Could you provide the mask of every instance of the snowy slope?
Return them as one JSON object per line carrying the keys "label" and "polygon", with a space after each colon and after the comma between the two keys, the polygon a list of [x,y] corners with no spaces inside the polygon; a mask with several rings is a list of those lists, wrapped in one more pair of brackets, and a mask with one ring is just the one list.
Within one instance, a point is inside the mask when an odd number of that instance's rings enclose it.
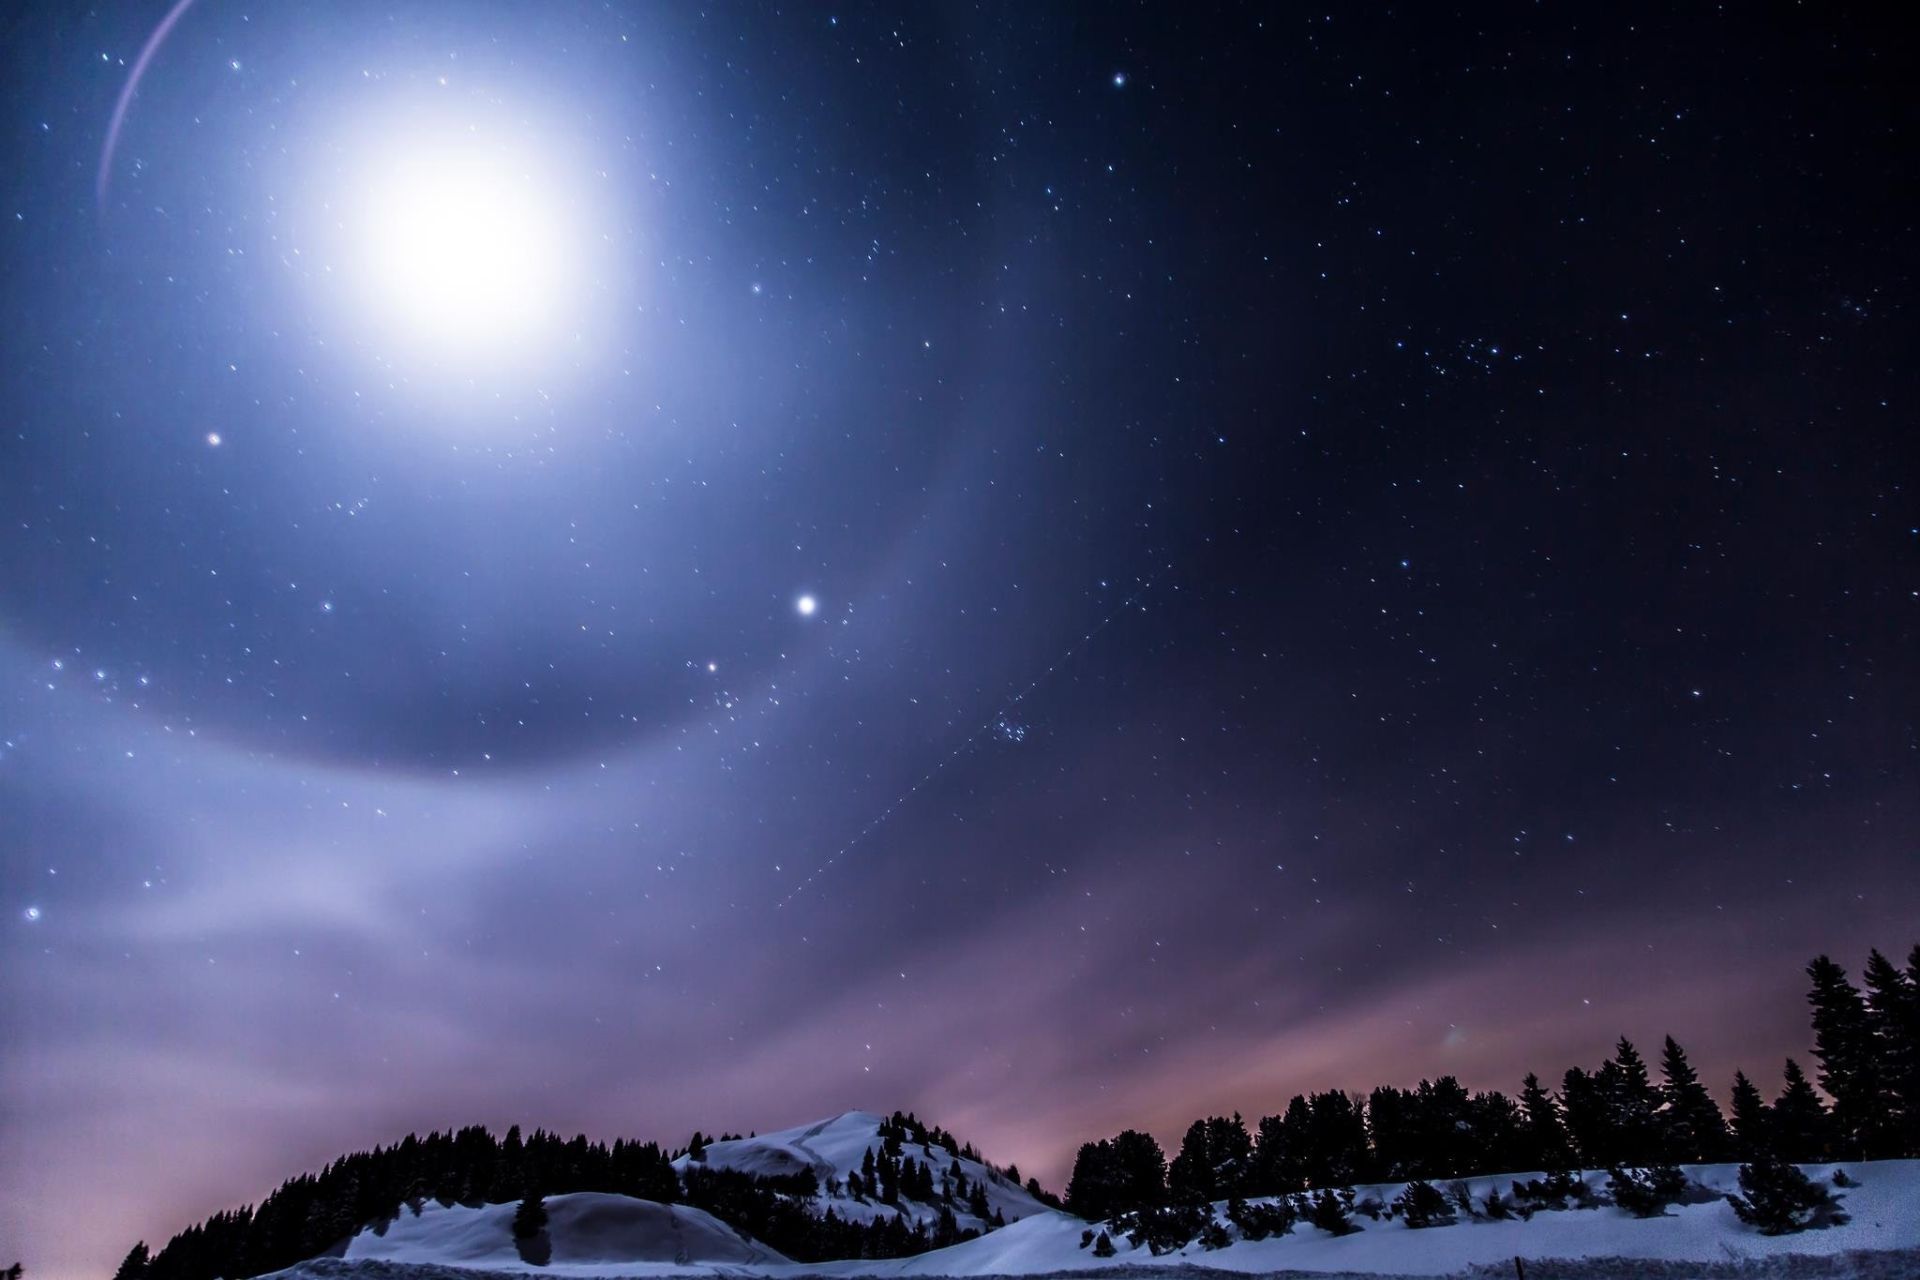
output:
{"label": "snowy slope", "polygon": [[[587,1264],[597,1272],[612,1263],[629,1272],[633,1263],[661,1264],[661,1269],[679,1271],[716,1266],[731,1268],[790,1265],[784,1256],[752,1241],[700,1209],[598,1193],[577,1193],[546,1198],[552,1267]],[[363,1230],[347,1244],[346,1261],[378,1261],[480,1268],[519,1269],[524,1266],[510,1231],[516,1203],[471,1207],[428,1203],[417,1216],[405,1209],[381,1231]]]}
{"label": "snowy slope", "polygon": [[[1542,1212],[1527,1221],[1470,1221],[1416,1230],[1398,1221],[1372,1221],[1356,1214],[1359,1233],[1337,1238],[1303,1223],[1286,1236],[1236,1243],[1212,1252],[1195,1246],[1159,1258],[1115,1235],[1116,1257],[1101,1260],[1079,1245],[1087,1224],[1064,1213],[1044,1213],[976,1240],[906,1259],[864,1264],[824,1264],[819,1269],[840,1273],[972,1277],[1052,1274],[1122,1267],[1166,1269],[1189,1266],[1253,1273],[1295,1271],[1371,1275],[1434,1276],[1456,1274],[1474,1265],[1510,1264],[1512,1258],[1598,1258],[1712,1263],[1798,1254],[1834,1255],[1857,1250],[1920,1250],[1920,1160],[1844,1165],[1861,1186],[1839,1190],[1850,1224],[1778,1237],[1766,1237],[1739,1222],[1726,1200],[1671,1207],[1667,1216],[1641,1220],[1613,1207]],[[1689,1166],[1691,1177],[1714,1192],[1737,1191],[1737,1165]],[[1496,1188],[1506,1194],[1516,1175],[1466,1179],[1477,1200]],[[1357,1200],[1392,1201],[1404,1184],[1357,1187]],[[1805,1166],[1808,1175],[1825,1182],[1839,1165]],[[1589,1174],[1588,1185],[1603,1188],[1606,1174]],[[1920,1254],[1906,1263],[1920,1276]]]}
{"label": "snowy slope", "polygon": [[[1005,1201],[1022,1219],[974,1240],[907,1259],[793,1264],[695,1209],[594,1194],[550,1197],[553,1266],[533,1269],[520,1261],[510,1238],[511,1204],[478,1209],[429,1207],[417,1217],[405,1212],[380,1237],[366,1231],[352,1240],[344,1260],[320,1259],[285,1272],[290,1280],[479,1280],[474,1271],[557,1272],[574,1278],[717,1274],[773,1280],[813,1280],[817,1277],[1031,1277],[1099,1273],[1142,1277],[1228,1273],[1425,1277],[1457,1275],[1478,1268],[1509,1275],[1513,1258],[1580,1260],[1529,1269],[1529,1275],[1604,1280],[1659,1276],[1666,1280],[1699,1280],[1721,1276],[1817,1278],[1920,1278],[1920,1160],[1844,1164],[1857,1185],[1839,1190],[1849,1224],[1769,1238],[1740,1223],[1724,1199],[1672,1207],[1663,1217],[1641,1220],[1613,1207],[1538,1212],[1529,1220],[1468,1220],[1424,1230],[1356,1214],[1359,1233],[1337,1238],[1303,1223],[1287,1235],[1207,1251],[1196,1245],[1159,1258],[1115,1235],[1116,1256],[1101,1260],[1079,1243],[1089,1224],[1066,1214]],[[878,1118],[857,1113],[817,1125],[709,1148],[709,1156],[764,1172],[790,1172],[801,1166],[835,1178],[860,1165],[862,1135]],[[1737,1190],[1737,1165],[1689,1166],[1690,1177],[1713,1193]],[[1495,1189],[1504,1193],[1523,1174],[1467,1179],[1476,1201]],[[1357,1188],[1359,1203],[1392,1201],[1401,1183]],[[1805,1166],[1810,1176],[1827,1184],[1838,1165]],[[1588,1185],[1601,1188],[1606,1176],[1589,1174]]]}
{"label": "snowy slope", "polygon": [[[899,1213],[913,1221],[932,1222],[940,1207],[902,1198],[899,1210],[873,1200],[855,1201],[844,1191],[849,1174],[858,1173],[867,1152],[881,1153],[881,1115],[853,1110],[816,1123],[745,1139],[709,1143],[701,1161],[709,1168],[738,1170],[766,1177],[813,1170],[822,1188],[815,1205],[822,1214],[830,1206],[841,1219],[868,1220]],[[936,1176],[956,1167],[970,1185],[984,1180],[989,1211],[998,1210],[1008,1224],[1048,1210],[1025,1191],[980,1162],[952,1155],[940,1147],[906,1142],[899,1154],[932,1167]],[[986,1231],[991,1226],[968,1213],[963,1203],[952,1205],[959,1227]],[[685,1170],[692,1161],[684,1156],[674,1162],[677,1169]],[[830,1181],[842,1189],[836,1193],[829,1191]]]}

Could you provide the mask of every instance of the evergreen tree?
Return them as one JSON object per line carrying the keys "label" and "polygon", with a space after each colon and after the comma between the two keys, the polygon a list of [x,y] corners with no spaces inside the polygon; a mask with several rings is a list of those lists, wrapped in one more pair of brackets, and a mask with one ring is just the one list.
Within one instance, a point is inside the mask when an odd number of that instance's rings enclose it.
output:
{"label": "evergreen tree", "polygon": [[1231,1118],[1217,1117],[1196,1121],[1187,1130],[1179,1153],[1170,1164],[1167,1171],[1169,1191],[1175,1200],[1205,1203],[1238,1193],[1250,1172],[1252,1144],[1241,1117],[1237,1113]]}
{"label": "evergreen tree", "polygon": [[1113,1138],[1081,1146],[1067,1190],[1065,1205],[1068,1212],[1098,1222],[1165,1202],[1165,1157],[1151,1136],[1130,1129]]}
{"label": "evergreen tree", "polygon": [[1290,1102],[1284,1116],[1266,1116],[1259,1123],[1246,1193],[1251,1196],[1269,1196],[1297,1192],[1305,1187],[1305,1176],[1301,1154],[1308,1114],[1307,1102],[1303,1096],[1296,1095]]}
{"label": "evergreen tree", "polygon": [[1732,1089],[1732,1139],[1737,1156],[1744,1161],[1754,1161],[1774,1152],[1771,1114],[1758,1089],[1743,1072],[1736,1071]]}
{"label": "evergreen tree", "polygon": [[1894,1100],[1887,1090],[1865,1003],[1840,966],[1822,955],[1810,962],[1806,970],[1812,985],[1808,997],[1812,1010],[1820,1084],[1833,1099],[1832,1128],[1839,1153],[1856,1158],[1876,1158],[1899,1148],[1898,1135],[1891,1121]]}
{"label": "evergreen tree", "polygon": [[1600,1075],[1604,1100],[1616,1143],[1616,1152],[1627,1162],[1657,1163],[1667,1159],[1657,1114],[1661,1101],[1659,1093],[1652,1085],[1646,1064],[1631,1041],[1624,1036],[1617,1042],[1615,1058],[1603,1065]]}
{"label": "evergreen tree", "polygon": [[[1920,1156],[1920,983],[1901,970],[1877,950],[1872,950],[1862,975],[1867,991],[1868,1026],[1879,1078],[1884,1081],[1892,1108],[1887,1127],[1892,1131],[1893,1155]],[[1915,948],[1914,960],[1920,965],[1920,947]]]}
{"label": "evergreen tree", "polygon": [[1618,1141],[1613,1129],[1600,1082],[1595,1075],[1579,1067],[1571,1067],[1564,1073],[1561,1092],[1566,1127],[1581,1163],[1586,1167],[1607,1166],[1618,1162]]}
{"label": "evergreen tree", "polygon": [[1453,1207],[1444,1194],[1427,1181],[1415,1180],[1408,1184],[1393,1202],[1393,1206],[1409,1228],[1418,1229],[1450,1224],[1457,1220]]}
{"label": "evergreen tree", "polygon": [[1123,1210],[1164,1204],[1166,1163],[1162,1150],[1151,1136],[1139,1131],[1127,1130],[1116,1136],[1113,1142],[1114,1157],[1120,1176]]}
{"label": "evergreen tree", "polygon": [[1313,1095],[1307,1106],[1306,1130],[1302,1144],[1304,1167],[1309,1185],[1317,1187],[1348,1186],[1359,1180],[1370,1164],[1371,1154],[1362,1106],[1340,1090]]}
{"label": "evergreen tree", "polygon": [[548,1215],[542,1196],[530,1195],[522,1199],[513,1217],[511,1227],[514,1238],[521,1241],[533,1239],[548,1226]]}
{"label": "evergreen tree", "polygon": [[1521,1115],[1516,1163],[1523,1169],[1556,1172],[1572,1168],[1573,1159],[1571,1144],[1559,1106],[1533,1072],[1524,1078],[1520,1104]]}
{"label": "evergreen tree", "polygon": [[1308,1199],[1303,1217],[1312,1225],[1337,1236],[1352,1234],[1360,1229],[1351,1220],[1346,1202],[1330,1186],[1322,1189]]}
{"label": "evergreen tree", "polygon": [[1214,1197],[1214,1170],[1208,1143],[1207,1126],[1205,1120],[1196,1120],[1190,1125],[1183,1138],[1180,1150],[1168,1167],[1169,1192],[1175,1201],[1210,1202]]}
{"label": "evergreen tree", "polygon": [[1815,1162],[1827,1158],[1832,1144],[1832,1117],[1795,1060],[1788,1058],[1784,1070],[1785,1087],[1771,1110],[1771,1127],[1775,1152],[1780,1158],[1793,1163]]}
{"label": "evergreen tree", "polygon": [[1689,1062],[1682,1047],[1670,1035],[1665,1038],[1663,1054],[1662,1120],[1665,1131],[1663,1141],[1666,1159],[1686,1163],[1711,1163],[1725,1160],[1730,1152],[1730,1142],[1724,1117]]}
{"label": "evergreen tree", "polygon": [[149,1264],[149,1249],[143,1241],[136,1244],[129,1252],[115,1273],[114,1280],[145,1280]]}
{"label": "evergreen tree", "polygon": [[1457,1176],[1493,1169],[1506,1170],[1535,1167],[1524,1163],[1521,1154],[1522,1115],[1517,1103],[1498,1090],[1474,1094],[1468,1105],[1468,1132]]}
{"label": "evergreen tree", "polygon": [[1850,1217],[1840,1209],[1832,1193],[1812,1182],[1799,1168],[1775,1158],[1744,1164],[1738,1173],[1742,1194],[1727,1196],[1738,1217],[1769,1236],[1846,1223]]}

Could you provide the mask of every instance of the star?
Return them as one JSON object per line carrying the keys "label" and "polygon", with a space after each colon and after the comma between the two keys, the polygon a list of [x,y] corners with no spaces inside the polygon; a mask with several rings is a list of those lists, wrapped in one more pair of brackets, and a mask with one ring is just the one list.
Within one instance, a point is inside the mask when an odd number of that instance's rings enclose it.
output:
{"label": "star", "polygon": [[803,594],[796,600],[795,607],[798,613],[804,617],[811,616],[817,611],[818,603],[815,597],[810,594]]}

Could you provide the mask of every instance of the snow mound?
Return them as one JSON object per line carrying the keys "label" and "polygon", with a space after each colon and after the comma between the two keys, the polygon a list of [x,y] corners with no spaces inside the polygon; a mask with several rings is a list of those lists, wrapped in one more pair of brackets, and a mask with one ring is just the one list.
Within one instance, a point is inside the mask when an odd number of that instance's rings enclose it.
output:
{"label": "snow mound", "polygon": [[[546,1198],[552,1265],[659,1263],[673,1269],[786,1265],[789,1260],[699,1209],[601,1193],[576,1193]],[[368,1228],[349,1240],[344,1256],[347,1262],[373,1261],[480,1268],[520,1269],[525,1266],[510,1230],[516,1203],[471,1207],[427,1204],[418,1215],[406,1209],[380,1229]]]}
{"label": "snow mound", "polygon": [[[869,1151],[879,1157],[884,1145],[880,1130],[888,1122],[880,1115],[861,1111],[849,1111],[815,1123],[748,1138],[709,1143],[698,1162],[685,1155],[673,1162],[680,1172],[692,1166],[735,1170],[759,1176],[782,1176],[811,1170],[821,1186],[813,1208],[822,1215],[830,1206],[839,1218],[866,1221],[897,1214],[912,1222],[933,1222],[941,1205],[902,1198],[897,1208],[871,1199],[856,1200],[845,1192],[849,1174],[858,1174]],[[903,1142],[899,1154],[931,1167],[937,1179],[958,1172],[968,1183],[984,1185],[989,1215],[997,1211],[1008,1224],[1048,1211],[1044,1205],[998,1171],[981,1162],[927,1143]],[[957,1201],[951,1206],[961,1229],[988,1230],[992,1224],[969,1213],[964,1203]]]}

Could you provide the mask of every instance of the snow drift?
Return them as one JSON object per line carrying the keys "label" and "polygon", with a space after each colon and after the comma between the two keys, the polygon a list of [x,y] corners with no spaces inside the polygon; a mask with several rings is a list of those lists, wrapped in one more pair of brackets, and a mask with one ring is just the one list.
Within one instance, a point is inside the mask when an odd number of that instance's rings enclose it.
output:
{"label": "snow drift", "polygon": [[[700,1209],[597,1193],[576,1193],[546,1198],[551,1265],[614,1264],[627,1271],[633,1263],[660,1264],[680,1271],[712,1266],[745,1267],[791,1266],[784,1256],[752,1241]],[[515,1203],[474,1207],[429,1203],[417,1214],[406,1208],[382,1228],[364,1230],[350,1240],[343,1257],[347,1262],[374,1261],[512,1270],[526,1269],[511,1232]]]}

